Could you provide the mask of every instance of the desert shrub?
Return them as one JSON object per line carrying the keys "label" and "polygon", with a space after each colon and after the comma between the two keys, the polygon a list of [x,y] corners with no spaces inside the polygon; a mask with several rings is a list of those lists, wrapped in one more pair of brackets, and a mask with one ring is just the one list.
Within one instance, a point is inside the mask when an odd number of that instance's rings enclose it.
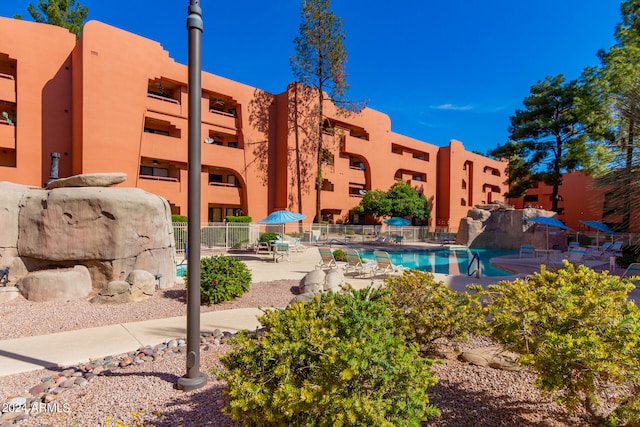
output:
{"label": "desert shrub", "polygon": [[248,426],[418,426],[429,415],[438,415],[439,411],[428,404],[427,387],[437,383],[430,370],[433,361],[419,357],[416,344],[407,344],[396,332],[395,324],[386,304],[387,296],[384,292],[369,289],[345,294],[326,293],[307,303],[297,303],[284,310],[269,310],[259,318],[266,331],[256,334],[241,332],[232,342],[234,348],[221,359],[227,370],[219,373],[220,377],[226,380],[228,401],[225,412]]}
{"label": "desert shrub", "polygon": [[[608,425],[637,425],[640,417],[640,314],[636,305],[628,299],[628,292],[634,287],[631,283],[607,272],[597,273],[583,265],[575,266],[565,261],[564,268],[548,272],[543,265],[540,272],[512,282],[503,281],[479,291],[485,303],[492,334],[507,348],[521,354],[520,362],[536,370],[538,374],[537,386],[548,392],[558,392],[559,400],[572,410],[581,405],[599,422]],[[617,395],[609,393],[612,387],[623,391]],[[616,408],[608,414],[604,407]]]}
{"label": "desert shrub", "polygon": [[228,223],[251,223],[252,221],[252,217],[250,216],[228,216],[225,218]]}
{"label": "desert shrub", "polygon": [[441,282],[435,282],[433,274],[414,270],[407,270],[402,275],[390,276],[385,280],[387,288],[390,292],[390,307],[401,329],[408,339],[416,343],[425,351],[432,351],[435,346],[435,340],[442,338],[461,341],[468,340],[468,332],[479,332],[485,324],[482,311],[477,302],[477,296],[464,292],[454,292]]}
{"label": "desert shrub", "polygon": [[346,257],[344,251],[341,249],[337,249],[332,252],[332,253],[336,261],[346,261]]}
{"label": "desert shrub", "polygon": [[172,222],[175,223],[187,223],[188,221],[188,217],[183,215],[172,214],[171,217]]}
{"label": "desert shrub", "polygon": [[201,301],[208,304],[217,304],[221,302],[231,300],[245,293],[249,288],[252,277],[248,267],[241,261],[232,257],[220,255],[201,259],[200,268],[201,268],[200,277]]}
{"label": "desert shrub", "polygon": [[277,239],[279,235],[277,234],[279,233],[271,232],[265,232],[260,235],[259,240],[260,242],[264,242],[268,243]]}

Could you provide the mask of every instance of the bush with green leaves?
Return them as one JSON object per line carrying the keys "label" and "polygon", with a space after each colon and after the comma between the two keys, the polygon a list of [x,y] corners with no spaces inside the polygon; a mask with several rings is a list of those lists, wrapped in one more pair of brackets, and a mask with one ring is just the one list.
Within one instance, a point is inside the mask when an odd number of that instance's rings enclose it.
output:
{"label": "bush with green leaves", "polygon": [[263,232],[259,237],[259,242],[265,243],[269,243],[275,240],[279,237],[279,234],[274,232]]}
{"label": "bush with green leaves", "polygon": [[228,216],[225,218],[228,223],[251,223],[252,221],[252,217],[250,216]]}
{"label": "bush with green leaves", "polygon": [[188,221],[188,217],[183,215],[172,214],[171,216],[173,224],[174,223],[187,223]]}
{"label": "bush with green leaves", "polygon": [[456,341],[467,341],[469,332],[481,332],[485,324],[483,314],[478,302],[478,297],[469,293],[452,291],[442,282],[436,282],[433,274],[416,270],[409,270],[400,275],[391,276],[385,279],[386,287],[390,292],[390,307],[400,327],[408,340],[417,343],[423,351],[434,351],[436,339],[444,338]]}
{"label": "bush with green leaves", "polygon": [[346,261],[346,257],[345,252],[341,249],[337,249],[332,252],[332,253],[336,261]]}
{"label": "bush with green leaves", "polygon": [[235,258],[221,255],[201,259],[200,268],[201,269],[200,276],[201,302],[208,304],[216,304],[237,298],[248,291],[252,278],[251,273],[245,263]]}
{"label": "bush with green leaves", "polygon": [[386,292],[369,289],[343,294],[326,293],[309,302],[296,303],[283,310],[266,311],[259,319],[266,331],[257,333],[240,332],[233,342],[233,349],[221,359],[227,370],[219,373],[219,377],[226,380],[228,401],[225,410],[236,421],[241,421],[248,426],[417,426],[428,416],[436,416],[440,411],[429,405],[426,389],[437,382],[430,370],[432,360],[419,358],[416,344],[407,344],[397,332],[393,317],[387,307],[388,297]]}
{"label": "bush with green leaves", "polygon": [[[565,261],[564,267],[555,271],[547,271],[543,265],[540,272],[512,282],[502,281],[483,290],[478,285],[469,288],[478,291],[484,302],[492,335],[508,349],[521,354],[520,362],[536,370],[538,374],[537,384],[542,390],[558,393],[560,401],[571,411],[581,405],[597,421],[604,425],[640,425],[640,312],[635,304],[628,299],[628,293],[634,286],[628,281],[604,272],[597,273],[583,265],[576,266]],[[609,393],[613,389],[619,389],[620,393]]]}

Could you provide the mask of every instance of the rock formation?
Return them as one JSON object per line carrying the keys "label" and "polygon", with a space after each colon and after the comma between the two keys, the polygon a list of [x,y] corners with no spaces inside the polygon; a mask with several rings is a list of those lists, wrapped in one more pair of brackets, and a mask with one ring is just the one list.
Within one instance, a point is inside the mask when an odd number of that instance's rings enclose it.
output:
{"label": "rock formation", "polygon": [[466,217],[461,220],[458,232],[456,236],[456,244],[466,245],[472,247],[503,249],[519,249],[521,245],[532,245],[537,248],[547,248],[547,233],[548,231],[548,248],[556,247],[562,250],[567,250],[567,239],[564,231],[551,227],[547,230],[547,226],[534,223],[526,220],[538,216],[556,217],[556,213],[548,211],[532,208],[518,210],[487,207],[470,209]]}
{"label": "rock formation", "polygon": [[99,289],[111,281],[125,280],[133,270],[144,270],[159,278],[159,288],[172,287],[175,279],[175,246],[168,202],[160,197],[135,188],[100,187],[74,186],[92,184],[109,186],[119,181],[122,174],[86,174],[80,178],[70,177],[68,183],[75,183],[73,187],[64,185],[50,190],[38,189],[0,181],[0,226],[3,231],[0,235],[0,268],[10,267],[10,279],[13,284],[28,273],[40,270],[70,268],[79,265],[85,266],[90,273],[92,288]]}

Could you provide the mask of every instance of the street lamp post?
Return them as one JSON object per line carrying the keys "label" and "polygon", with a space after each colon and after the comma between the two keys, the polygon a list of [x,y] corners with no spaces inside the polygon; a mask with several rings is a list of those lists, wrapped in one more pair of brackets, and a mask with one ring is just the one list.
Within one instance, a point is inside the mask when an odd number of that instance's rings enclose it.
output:
{"label": "street lamp post", "polygon": [[190,0],[187,22],[188,38],[188,91],[189,95],[188,112],[188,244],[187,277],[188,286],[187,293],[187,346],[186,375],[178,379],[177,384],[178,388],[184,391],[190,391],[204,386],[207,380],[207,376],[200,372],[200,228],[201,221],[200,208],[201,187],[200,183],[201,165],[201,147],[200,143],[201,133],[201,41],[203,28],[202,13],[198,0]]}

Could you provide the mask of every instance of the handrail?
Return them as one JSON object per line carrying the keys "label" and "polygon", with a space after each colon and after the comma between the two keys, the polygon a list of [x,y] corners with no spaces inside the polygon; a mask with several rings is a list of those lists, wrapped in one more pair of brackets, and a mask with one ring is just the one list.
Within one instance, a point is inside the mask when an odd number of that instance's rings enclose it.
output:
{"label": "handrail", "polygon": [[351,249],[356,249],[352,245],[344,241],[337,239],[333,238],[335,239],[332,239],[328,242],[330,249],[333,242],[338,243],[342,245],[347,246]]}
{"label": "handrail", "polygon": [[[478,278],[480,277],[481,271],[480,257],[479,252],[476,252],[469,263],[467,270],[467,275],[470,276],[474,275]],[[471,272],[471,268],[474,262],[475,261],[476,261],[476,265],[477,267],[475,271]]]}

